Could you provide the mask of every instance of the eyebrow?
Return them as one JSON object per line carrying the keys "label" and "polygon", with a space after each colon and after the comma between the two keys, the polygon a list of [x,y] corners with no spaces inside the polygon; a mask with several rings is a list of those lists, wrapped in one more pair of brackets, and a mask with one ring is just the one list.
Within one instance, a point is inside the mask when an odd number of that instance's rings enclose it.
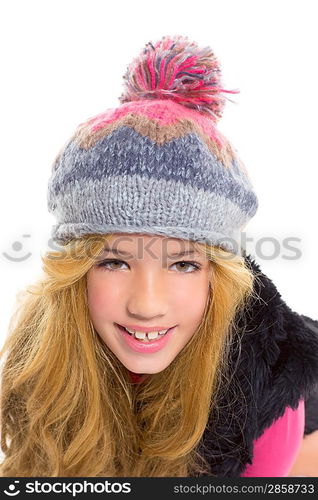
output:
{"label": "eyebrow", "polygon": [[[201,254],[197,251],[195,250],[187,250],[180,252],[170,253],[168,254],[169,256],[174,258],[179,257],[181,257],[185,255],[199,255]],[[124,250],[111,249],[107,247],[105,247],[104,250],[104,252],[108,253],[112,253],[116,255],[129,256],[131,256],[131,253],[123,251]]]}

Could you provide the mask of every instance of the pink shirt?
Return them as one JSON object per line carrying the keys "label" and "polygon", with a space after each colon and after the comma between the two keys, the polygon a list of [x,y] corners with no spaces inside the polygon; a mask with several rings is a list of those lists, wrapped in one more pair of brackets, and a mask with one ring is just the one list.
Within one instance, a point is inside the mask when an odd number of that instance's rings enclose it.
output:
{"label": "pink shirt", "polygon": [[[304,434],[305,420],[305,414],[304,399],[301,399],[297,408],[294,410],[287,406],[283,415],[275,421],[271,426],[267,428],[259,438],[254,441],[253,456],[253,460],[251,465],[248,464],[241,477],[283,477],[287,476],[296,458],[301,445]],[[141,375],[130,372],[131,378],[134,383],[140,382]]]}
{"label": "pink shirt", "polygon": [[264,432],[259,438],[254,441],[254,452],[252,464],[247,466],[241,477],[283,477],[287,476],[296,458],[300,448],[304,434],[305,420],[305,414],[304,399],[301,399],[296,411],[287,406],[284,414],[279,418],[268,428]]}

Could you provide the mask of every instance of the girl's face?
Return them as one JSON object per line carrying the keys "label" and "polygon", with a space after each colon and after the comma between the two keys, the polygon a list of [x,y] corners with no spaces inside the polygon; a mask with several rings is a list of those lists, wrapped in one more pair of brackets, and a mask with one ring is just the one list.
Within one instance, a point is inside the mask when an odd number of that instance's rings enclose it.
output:
{"label": "girl's face", "polygon": [[[192,337],[202,318],[209,295],[209,285],[210,269],[208,259],[195,251],[192,241],[153,235],[117,233],[105,245],[106,250],[100,255],[94,265],[87,273],[87,288],[89,312],[93,324],[100,337],[127,369],[135,373],[154,374],[163,371],[174,359]],[[162,344],[159,350],[143,352],[136,351],[131,345],[131,341],[138,347],[145,344],[122,332],[116,325],[125,326],[132,329],[141,331],[143,327],[154,331],[175,327],[171,332],[153,342],[153,346]]]}

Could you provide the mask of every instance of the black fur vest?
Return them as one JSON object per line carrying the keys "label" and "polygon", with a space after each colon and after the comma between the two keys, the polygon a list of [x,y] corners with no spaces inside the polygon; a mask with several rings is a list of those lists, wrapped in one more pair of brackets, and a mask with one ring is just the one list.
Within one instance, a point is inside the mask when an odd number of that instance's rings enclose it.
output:
{"label": "black fur vest", "polygon": [[287,406],[296,409],[301,398],[305,397],[305,435],[318,429],[318,321],[292,311],[283,300],[272,281],[260,271],[258,264],[249,256],[243,253],[246,263],[257,277],[254,286],[259,298],[251,298],[244,310],[237,318],[238,332],[234,337],[230,350],[229,363],[231,377],[223,383],[218,398],[218,410],[211,411],[208,424],[200,442],[199,450],[210,465],[212,474],[203,474],[225,477],[239,477],[253,458],[253,441],[257,438],[278,418],[282,416]]}

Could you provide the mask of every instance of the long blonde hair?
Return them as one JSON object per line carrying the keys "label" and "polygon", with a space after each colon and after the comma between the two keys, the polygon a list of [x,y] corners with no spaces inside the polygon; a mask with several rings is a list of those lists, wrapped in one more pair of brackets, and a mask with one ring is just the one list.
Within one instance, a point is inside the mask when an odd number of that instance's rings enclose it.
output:
{"label": "long blonde hair", "polygon": [[87,305],[86,274],[96,257],[100,254],[109,235],[87,235],[76,241],[76,257],[73,245],[69,243],[59,251],[48,252],[42,257],[44,276],[24,291],[9,325],[9,334],[0,355],[8,354],[2,369],[1,392],[1,447],[5,457],[0,466],[0,476],[5,477],[61,476],[68,477],[123,477],[183,477],[207,471],[212,475],[209,465],[196,450],[207,424],[209,413],[215,404],[221,378],[226,372],[228,351],[235,326],[235,315],[253,292],[254,275],[246,265],[242,256],[230,254],[219,248],[196,243],[196,247],[209,257],[213,282],[206,308],[199,327],[188,343],[168,367],[160,373],[154,374],[137,386],[132,383],[127,370],[100,338],[91,322]]}

